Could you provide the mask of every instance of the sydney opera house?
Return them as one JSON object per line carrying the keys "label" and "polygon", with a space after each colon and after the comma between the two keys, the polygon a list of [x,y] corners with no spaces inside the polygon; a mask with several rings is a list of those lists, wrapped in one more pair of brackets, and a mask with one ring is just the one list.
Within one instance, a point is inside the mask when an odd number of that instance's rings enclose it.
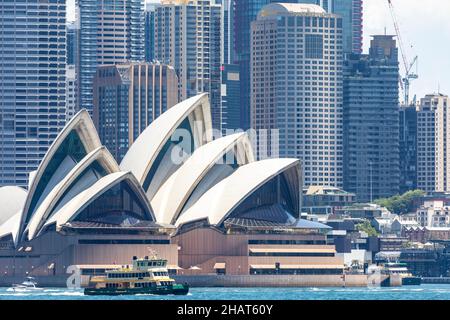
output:
{"label": "sydney opera house", "polygon": [[173,272],[213,274],[342,274],[343,260],[335,254],[335,246],[327,244],[328,226],[300,219],[301,209],[302,174],[300,161],[296,159],[269,159],[256,161],[248,135],[244,132],[213,139],[208,95],[202,94],[179,103],[164,113],[142,132],[119,164],[102,144],[89,114],[83,109],[70,120],[49,149],[36,171],[30,174],[28,190],[6,186],[0,188],[0,273],[6,275],[63,275],[69,265],[77,265],[86,273],[129,263],[133,256],[145,256],[151,250],[169,261],[169,267]]}

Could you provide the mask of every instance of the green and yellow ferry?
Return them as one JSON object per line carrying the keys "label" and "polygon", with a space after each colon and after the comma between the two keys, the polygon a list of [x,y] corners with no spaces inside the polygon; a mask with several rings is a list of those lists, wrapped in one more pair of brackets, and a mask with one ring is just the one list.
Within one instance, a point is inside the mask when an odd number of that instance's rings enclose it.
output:
{"label": "green and yellow ferry", "polygon": [[145,294],[166,295],[170,294],[179,295],[186,295],[189,290],[188,284],[177,284],[169,275],[167,267],[167,260],[155,258],[157,257],[138,259],[137,257],[133,257],[132,265],[112,270],[106,271],[106,276],[96,276],[91,278],[89,287],[85,288],[84,295],[122,295]]}

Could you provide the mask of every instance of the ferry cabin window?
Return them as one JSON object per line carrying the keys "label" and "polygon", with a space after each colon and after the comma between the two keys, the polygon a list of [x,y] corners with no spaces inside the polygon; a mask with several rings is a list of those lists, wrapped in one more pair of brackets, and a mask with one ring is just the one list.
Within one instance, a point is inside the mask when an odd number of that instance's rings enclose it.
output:
{"label": "ferry cabin window", "polygon": [[163,261],[152,261],[154,262],[150,262],[149,261],[148,266],[153,267],[163,267],[165,266],[165,262]]}
{"label": "ferry cabin window", "polygon": [[145,288],[150,287],[150,283],[146,282],[142,283],[135,283],[135,287],[140,288]]}
{"label": "ferry cabin window", "polygon": [[163,277],[163,276],[167,276],[170,275],[166,272],[153,272],[154,276]]}
{"label": "ferry cabin window", "polygon": [[111,278],[141,278],[148,277],[150,276],[149,272],[142,272],[140,273],[112,273],[108,274],[108,277]]}

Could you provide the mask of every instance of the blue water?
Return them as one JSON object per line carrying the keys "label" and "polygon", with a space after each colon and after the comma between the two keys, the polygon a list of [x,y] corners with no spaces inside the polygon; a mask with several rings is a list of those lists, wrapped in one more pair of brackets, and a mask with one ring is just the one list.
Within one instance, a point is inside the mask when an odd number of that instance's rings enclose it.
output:
{"label": "blue water", "polygon": [[162,296],[144,295],[112,297],[104,296],[84,296],[82,290],[77,290],[58,288],[46,288],[38,292],[11,292],[4,288],[0,288],[0,300],[12,299],[17,300],[119,300],[128,300],[132,299],[141,300],[206,300],[269,300],[450,300],[450,284],[427,284],[419,286],[408,286],[393,288],[191,288],[190,293],[186,296]]}

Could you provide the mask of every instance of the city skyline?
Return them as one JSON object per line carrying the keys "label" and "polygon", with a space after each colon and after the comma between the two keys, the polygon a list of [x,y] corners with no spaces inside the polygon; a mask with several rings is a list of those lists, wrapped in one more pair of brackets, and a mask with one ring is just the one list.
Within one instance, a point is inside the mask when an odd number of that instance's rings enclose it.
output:
{"label": "city skyline", "polygon": [[[44,299],[39,290],[52,286],[78,290],[83,296],[168,295],[190,294],[194,299],[203,298],[202,287],[259,288],[250,297],[260,298],[259,287],[358,288],[362,297],[374,288],[412,286],[447,285],[446,300],[450,297],[450,105],[447,55],[446,3],[407,0],[0,0],[0,209],[0,296],[23,292],[32,291],[30,298]],[[405,298],[412,299],[406,288],[395,292]]]}
{"label": "city skyline", "polygon": [[[446,71],[450,70],[450,61],[446,56],[447,50],[436,50],[434,45],[446,36],[450,38],[450,23],[447,19],[447,14],[450,10],[450,2],[439,0],[429,0],[424,8],[422,0],[395,0],[393,2],[408,59],[412,61],[415,55],[419,55],[419,79],[415,80],[411,87],[411,99],[416,93],[418,101],[427,94],[437,92],[440,86],[440,93],[450,94],[450,78],[446,76]],[[363,0],[363,50],[366,54],[369,48],[371,35],[378,34],[384,34],[386,28],[386,34],[395,34],[394,28],[388,6],[387,0]],[[68,21],[75,20],[74,0],[67,0]],[[147,3],[160,3],[158,0],[147,1]],[[422,23],[417,23],[419,12]],[[402,63],[400,69],[402,75],[404,69]],[[437,34],[435,30],[441,30]]]}

